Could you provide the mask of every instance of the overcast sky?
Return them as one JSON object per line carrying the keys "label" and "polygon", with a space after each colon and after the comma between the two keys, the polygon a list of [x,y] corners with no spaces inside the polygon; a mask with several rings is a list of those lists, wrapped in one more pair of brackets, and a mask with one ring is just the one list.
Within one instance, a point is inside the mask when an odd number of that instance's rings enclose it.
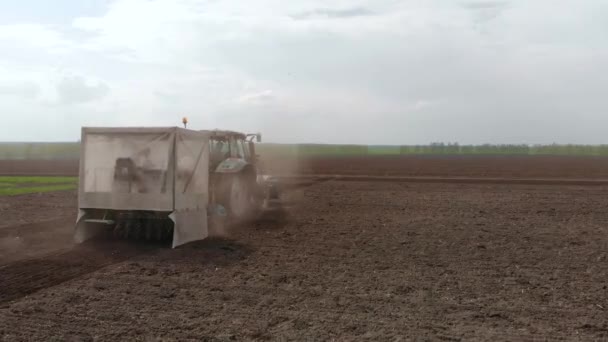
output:
{"label": "overcast sky", "polygon": [[437,141],[467,143],[608,143],[608,0],[508,0],[500,1],[436,0],[353,0],[343,1],[299,0],[85,0],[0,0],[0,141],[62,141],[79,139],[80,126],[179,126],[182,116],[188,116],[194,129],[222,128],[262,132],[266,141],[384,144],[423,144]]}

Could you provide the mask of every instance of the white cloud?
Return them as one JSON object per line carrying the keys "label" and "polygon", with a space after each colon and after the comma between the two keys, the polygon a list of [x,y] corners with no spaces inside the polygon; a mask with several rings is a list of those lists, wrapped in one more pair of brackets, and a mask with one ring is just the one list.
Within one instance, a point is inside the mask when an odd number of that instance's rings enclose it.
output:
{"label": "white cloud", "polygon": [[[78,17],[70,27],[50,27],[37,23],[0,25],[0,99],[0,111],[21,112],[40,117],[40,128],[50,115],[66,120],[71,124],[56,129],[56,139],[77,135],[81,124],[178,124],[182,116],[190,116],[192,128],[221,127],[263,132],[267,140],[384,143],[425,143],[444,140],[465,143],[502,142],[600,142],[604,133],[572,133],[572,126],[579,131],[597,132],[596,126],[608,124],[602,92],[608,85],[608,77],[599,71],[608,66],[608,45],[603,37],[608,28],[608,4],[591,0],[577,2],[545,0],[397,1],[390,0],[278,1],[113,0],[103,15]],[[30,140],[33,131],[16,132],[12,130],[0,134]]]}
{"label": "white cloud", "polygon": [[11,83],[5,82],[0,84],[0,96],[15,96],[22,97],[28,99],[33,99],[39,96],[41,91],[40,87],[36,84],[31,82],[23,82]]}
{"label": "white cloud", "polygon": [[55,53],[65,53],[69,51],[74,47],[74,43],[66,39],[57,31],[43,25],[37,24],[26,23],[22,24],[0,25],[0,42],[3,46],[18,47],[31,47],[43,49],[48,52]]}
{"label": "white cloud", "polygon": [[60,101],[64,104],[74,104],[90,102],[101,99],[109,94],[110,90],[106,84],[100,82],[95,84],[91,84],[85,80],[82,76],[72,76],[70,77],[66,77],[57,85],[57,89]]}
{"label": "white cloud", "polygon": [[274,99],[274,95],[272,90],[264,90],[258,92],[245,94],[237,99],[237,102],[246,105],[250,104],[254,105],[259,104],[265,104],[270,102]]}

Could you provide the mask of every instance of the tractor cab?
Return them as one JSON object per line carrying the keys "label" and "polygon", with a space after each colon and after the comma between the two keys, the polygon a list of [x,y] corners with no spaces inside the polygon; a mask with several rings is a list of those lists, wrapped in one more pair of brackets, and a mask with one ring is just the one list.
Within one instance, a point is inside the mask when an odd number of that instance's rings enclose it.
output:
{"label": "tractor cab", "polygon": [[232,169],[238,165],[239,171],[247,165],[254,166],[257,164],[257,157],[253,140],[260,143],[261,139],[261,134],[247,134],[231,131],[222,131],[216,130],[210,131],[210,162],[209,164],[211,172],[221,172]]}

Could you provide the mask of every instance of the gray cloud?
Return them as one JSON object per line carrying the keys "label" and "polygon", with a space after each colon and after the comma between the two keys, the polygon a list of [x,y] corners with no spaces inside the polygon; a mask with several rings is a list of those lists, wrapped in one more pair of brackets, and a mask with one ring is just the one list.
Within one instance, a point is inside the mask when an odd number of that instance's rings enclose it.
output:
{"label": "gray cloud", "polygon": [[474,21],[478,24],[482,24],[487,23],[500,16],[509,6],[509,2],[497,0],[498,1],[470,1],[463,4],[464,8],[472,11],[474,17]]}
{"label": "gray cloud", "polygon": [[473,10],[478,10],[497,9],[501,9],[505,8],[508,4],[508,2],[506,1],[470,1],[463,4],[463,7]]}
{"label": "gray cloud", "polygon": [[109,87],[103,83],[99,83],[95,85],[88,85],[84,78],[80,76],[65,77],[57,86],[57,91],[61,102],[65,104],[76,104],[94,101],[102,98],[108,95],[110,91]]}
{"label": "gray cloud", "polygon": [[366,16],[370,16],[376,13],[366,8],[358,7],[351,7],[353,8],[339,9],[316,9],[309,11],[292,14],[291,16],[293,19],[302,20],[320,17],[333,18],[348,18]]}
{"label": "gray cloud", "polygon": [[[113,0],[107,14],[74,21],[73,25],[87,33],[78,38],[23,26],[0,29],[0,72],[6,80],[36,80],[49,98],[29,101],[17,96],[4,96],[0,102],[0,112],[23,113],[10,118],[12,127],[45,127],[62,118],[73,126],[60,125],[47,136],[77,136],[80,124],[174,125],[186,114],[193,128],[230,128],[263,132],[269,141],[418,144],[436,141],[457,141],[461,143],[549,143],[553,142],[606,143],[601,128],[608,125],[607,108],[603,94],[608,85],[608,77],[599,71],[608,68],[608,46],[605,39],[608,5],[595,0],[581,0],[575,7],[555,0],[456,1],[434,0],[423,1],[359,0],[344,7],[329,6],[319,0],[291,1],[220,2],[196,0]],[[31,139],[37,130],[11,130],[1,134],[9,139]],[[55,86],[62,102],[52,107],[43,104],[53,103]],[[65,105],[103,99],[90,106]],[[15,32],[20,33],[21,48],[15,49]],[[138,13],[137,26],[133,25],[132,13]],[[552,6],[552,16],[546,16],[546,6]],[[62,79],[65,74],[85,77]],[[103,83],[86,82],[91,78]],[[50,47],[58,53],[48,54]]]}
{"label": "gray cloud", "polygon": [[174,92],[163,90],[155,90],[153,93],[157,98],[163,102],[171,104],[175,104],[179,102],[180,98],[178,94]]}
{"label": "gray cloud", "polygon": [[0,95],[16,96],[31,99],[37,98],[41,92],[40,86],[34,83],[28,82],[21,82],[23,83],[9,84],[0,84]]}
{"label": "gray cloud", "polygon": [[271,90],[265,90],[253,93],[249,93],[242,96],[237,99],[237,102],[241,104],[254,105],[260,105],[269,104],[277,99]]}

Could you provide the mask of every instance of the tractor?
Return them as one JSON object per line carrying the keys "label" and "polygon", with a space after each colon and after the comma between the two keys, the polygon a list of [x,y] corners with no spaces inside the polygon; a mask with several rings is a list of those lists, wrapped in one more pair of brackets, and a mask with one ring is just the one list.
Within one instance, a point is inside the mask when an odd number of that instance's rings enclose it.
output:
{"label": "tractor", "polygon": [[74,238],[77,244],[104,235],[125,239],[170,241],[173,248],[189,242],[205,239],[215,225],[232,224],[254,220],[275,201],[280,198],[280,189],[275,178],[265,174],[259,157],[256,153],[256,143],[261,142],[261,135],[221,130],[210,130],[200,131],[177,127],[83,127],[81,133],[81,148],[78,199],[78,212]]}

